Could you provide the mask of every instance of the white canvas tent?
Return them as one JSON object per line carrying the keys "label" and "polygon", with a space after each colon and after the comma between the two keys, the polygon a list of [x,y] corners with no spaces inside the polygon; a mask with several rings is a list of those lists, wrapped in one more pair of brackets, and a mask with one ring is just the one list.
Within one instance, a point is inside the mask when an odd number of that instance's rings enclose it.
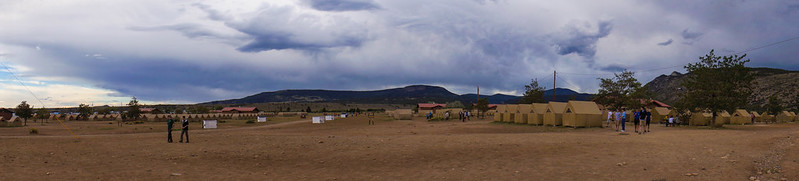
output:
{"label": "white canvas tent", "polygon": [[203,128],[206,129],[216,129],[217,127],[217,120],[203,120]]}
{"label": "white canvas tent", "polygon": [[257,122],[266,122],[267,121],[267,117],[265,116],[258,116],[257,118]]}
{"label": "white canvas tent", "polygon": [[319,116],[315,117],[312,118],[312,123],[317,124],[324,123],[324,121],[323,117]]}
{"label": "white canvas tent", "polygon": [[325,117],[325,121],[329,121],[334,120],[334,116],[332,115],[328,115],[326,116]]}

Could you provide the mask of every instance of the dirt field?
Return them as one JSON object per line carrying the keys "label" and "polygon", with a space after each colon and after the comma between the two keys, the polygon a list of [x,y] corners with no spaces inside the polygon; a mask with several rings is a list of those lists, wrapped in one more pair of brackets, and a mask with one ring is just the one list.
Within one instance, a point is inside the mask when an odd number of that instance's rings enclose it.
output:
{"label": "dirt field", "polygon": [[[460,122],[393,121],[380,114],[375,125],[369,126],[364,116],[353,118],[339,119],[323,124],[312,124],[307,120],[262,124],[243,124],[212,130],[201,130],[200,123],[192,123],[190,132],[191,143],[167,143],[164,123],[149,123],[137,126],[134,132],[127,128],[107,128],[108,123],[97,124],[74,122],[67,123],[80,134],[78,140],[52,122],[39,130],[41,135],[28,135],[27,131],[33,126],[21,128],[0,128],[0,180],[296,180],[748,180],[753,176],[761,180],[799,179],[799,151],[798,147],[799,127],[793,123],[746,126],[727,126],[723,130],[692,127],[675,128],[652,125],[652,132],[644,135],[620,135],[608,128],[573,129],[492,123],[489,119]],[[173,135],[177,141],[180,131],[175,131]]]}

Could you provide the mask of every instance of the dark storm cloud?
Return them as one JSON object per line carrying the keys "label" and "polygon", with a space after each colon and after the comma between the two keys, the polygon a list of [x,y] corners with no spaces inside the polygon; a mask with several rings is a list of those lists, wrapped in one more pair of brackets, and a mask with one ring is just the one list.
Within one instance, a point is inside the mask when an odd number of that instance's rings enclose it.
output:
{"label": "dark storm cloud", "polygon": [[227,35],[212,31],[212,30],[208,29],[203,26],[198,24],[188,23],[182,23],[178,24],[157,26],[133,26],[128,29],[138,31],[173,31],[181,33],[184,36],[191,38],[199,38],[208,37],[212,38],[233,39],[240,39],[244,37],[239,37]]}
{"label": "dark storm cloud", "polygon": [[664,42],[659,43],[656,45],[662,46],[666,46],[670,45],[673,41],[674,40],[670,39]]}
{"label": "dark storm cloud", "polygon": [[683,38],[685,40],[695,40],[700,38],[704,34],[701,32],[691,32],[687,29],[686,29],[681,32],[682,39]]}
{"label": "dark storm cloud", "polygon": [[274,50],[293,49],[297,50],[316,51],[322,48],[339,47],[341,46],[354,47],[360,46],[362,40],[351,37],[337,37],[335,41],[331,42],[302,42],[291,39],[295,35],[287,34],[263,34],[259,35],[255,35],[255,39],[246,45],[238,48],[239,51],[248,52],[254,52]]}
{"label": "dark storm cloud", "polygon": [[600,70],[608,72],[621,72],[628,69],[627,67],[620,65],[610,65],[600,68]]}
{"label": "dark storm cloud", "polygon": [[308,3],[315,9],[323,11],[353,11],[366,10],[379,9],[379,6],[370,0],[307,0]]}
{"label": "dark storm cloud", "polygon": [[605,37],[609,35],[612,29],[612,23],[605,21],[600,21],[597,26],[598,31],[594,33],[584,32],[577,28],[572,28],[569,33],[569,37],[563,40],[556,40],[557,53],[561,55],[565,55],[575,53],[581,56],[588,58],[592,58],[596,53],[596,44],[599,39]]}

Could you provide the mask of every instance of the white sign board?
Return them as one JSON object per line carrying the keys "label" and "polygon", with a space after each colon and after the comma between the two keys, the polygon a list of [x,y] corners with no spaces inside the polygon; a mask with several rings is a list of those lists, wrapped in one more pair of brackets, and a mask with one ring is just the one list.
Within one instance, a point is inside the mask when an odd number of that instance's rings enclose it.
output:
{"label": "white sign board", "polygon": [[323,117],[313,117],[312,119],[312,123],[316,124],[323,123],[324,123]]}
{"label": "white sign board", "polygon": [[216,129],[217,127],[217,120],[203,120],[203,128],[206,129]]}
{"label": "white sign board", "polygon": [[257,122],[266,122],[267,121],[267,117],[265,116],[260,116],[258,117],[257,118]]}
{"label": "white sign board", "polygon": [[341,114],[341,118],[346,118],[347,116],[347,114]]}
{"label": "white sign board", "polygon": [[326,116],[325,117],[326,122],[327,121],[334,120],[334,116],[332,115],[328,115]]}

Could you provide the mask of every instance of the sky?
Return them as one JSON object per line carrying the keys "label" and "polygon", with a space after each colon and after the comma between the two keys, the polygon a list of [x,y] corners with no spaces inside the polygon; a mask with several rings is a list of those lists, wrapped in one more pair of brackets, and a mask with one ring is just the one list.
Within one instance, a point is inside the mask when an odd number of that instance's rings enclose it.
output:
{"label": "sky", "polygon": [[753,1],[731,0],[672,0],[562,1],[540,0],[296,0],[245,1],[83,0],[46,1],[40,0],[5,0],[0,3],[0,107],[14,107],[24,100],[36,107],[55,107],[76,106],[82,103],[96,105],[123,105],[135,96],[146,104],[196,103],[243,97],[261,92],[294,89],[373,90],[421,84],[442,86],[458,94],[475,93],[478,85],[482,94],[501,93],[521,96],[525,85],[535,78],[548,89],[552,88],[553,71],[557,71],[557,86],[594,94],[599,87],[598,77],[607,78],[623,70],[633,71],[638,80],[645,83],[660,75],[675,71],[684,72],[683,66],[715,49],[718,56],[746,52],[750,61],[749,66],[799,70],[799,2],[788,0]]}

